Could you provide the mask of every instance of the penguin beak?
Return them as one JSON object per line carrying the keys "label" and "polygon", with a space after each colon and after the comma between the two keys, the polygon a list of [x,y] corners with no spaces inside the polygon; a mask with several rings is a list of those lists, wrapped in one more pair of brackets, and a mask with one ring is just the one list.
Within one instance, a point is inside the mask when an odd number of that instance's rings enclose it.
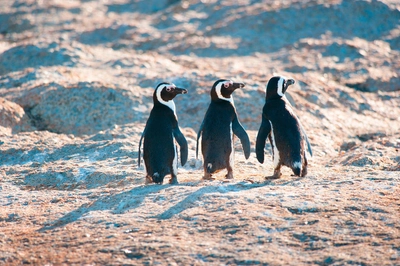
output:
{"label": "penguin beak", "polygon": [[295,80],[291,79],[288,79],[286,82],[287,86],[286,84],[287,87],[291,85],[295,84]]}
{"label": "penguin beak", "polygon": [[245,87],[245,84],[241,83],[233,83],[232,86],[234,89],[234,90],[237,89]]}
{"label": "penguin beak", "polygon": [[175,93],[178,94],[187,94],[188,91],[185,89],[176,87],[175,89]]}
{"label": "penguin beak", "polygon": [[287,79],[284,86],[283,91],[283,93],[285,93],[289,86],[295,83],[295,80],[291,79]]}

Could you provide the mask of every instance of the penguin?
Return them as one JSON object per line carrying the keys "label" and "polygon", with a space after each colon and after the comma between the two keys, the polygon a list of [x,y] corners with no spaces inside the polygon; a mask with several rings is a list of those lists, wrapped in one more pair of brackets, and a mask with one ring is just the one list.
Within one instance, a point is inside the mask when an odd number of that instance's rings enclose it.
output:
{"label": "penguin", "polygon": [[307,145],[310,154],[312,157],[312,149],[305,131],[285,95],[284,95],[289,86],[295,83],[295,80],[286,78],[282,76],[274,76],[268,82],[266,88],[266,100],[263,108],[261,125],[256,138],[256,156],[261,165],[264,161],[264,150],[267,136],[271,144],[274,168],[274,174],[268,178],[279,178],[281,174],[280,170],[282,165],[290,167],[295,175],[302,177],[307,176],[307,167],[308,163],[305,144]]}
{"label": "penguin", "polygon": [[143,144],[143,155],[146,171],[146,184],[153,183],[162,184],[165,176],[169,174],[171,175],[169,182],[171,184],[177,184],[177,169],[178,163],[176,142],[180,145],[181,163],[182,167],[186,163],[188,155],[188,144],[178,125],[175,104],[173,100],[177,94],[186,94],[188,90],[176,87],[173,83],[162,82],[157,86],[153,94],[153,102],[154,104],[139,142],[138,161],[138,165],[140,166],[142,140],[144,139]]}
{"label": "penguin", "polygon": [[213,85],[210,93],[211,101],[205,115],[197,135],[196,152],[196,158],[198,158],[199,137],[202,136],[201,144],[201,148],[203,156],[203,162],[204,174],[203,179],[208,180],[212,180],[212,174],[218,172],[223,169],[227,169],[226,179],[233,179],[233,168],[234,156],[233,140],[234,134],[240,139],[244,152],[245,158],[248,159],[250,154],[250,143],[248,135],[238,119],[238,115],[235,108],[232,93],[237,89],[246,86],[242,83],[235,83],[230,80],[221,79],[216,81]]}

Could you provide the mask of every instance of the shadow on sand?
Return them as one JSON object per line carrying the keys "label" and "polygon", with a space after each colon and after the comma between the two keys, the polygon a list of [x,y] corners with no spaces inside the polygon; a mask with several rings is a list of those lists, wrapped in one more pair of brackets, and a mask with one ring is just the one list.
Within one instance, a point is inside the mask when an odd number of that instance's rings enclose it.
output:
{"label": "shadow on sand", "polygon": [[[52,223],[52,225],[42,227],[39,231],[45,231],[54,229],[75,222],[87,213],[94,211],[100,211],[109,210],[113,213],[118,214],[139,207],[150,194],[156,193],[167,188],[171,188],[171,185],[141,185],[130,190],[117,194],[103,197],[91,203],[83,205],[77,209],[65,215]],[[266,180],[265,182],[257,183],[240,182],[232,184],[223,184],[219,183],[215,185],[204,185],[173,206],[169,208],[160,214],[149,218],[154,218],[162,220],[169,219],[178,214],[192,207],[193,203],[201,199],[205,194],[215,194],[217,193],[221,195],[227,193],[244,191],[258,188],[266,186],[282,186],[293,185],[303,178],[295,178],[297,179],[283,180]],[[201,183],[197,182],[195,183],[191,183],[181,184],[173,187],[191,187],[201,185]]]}

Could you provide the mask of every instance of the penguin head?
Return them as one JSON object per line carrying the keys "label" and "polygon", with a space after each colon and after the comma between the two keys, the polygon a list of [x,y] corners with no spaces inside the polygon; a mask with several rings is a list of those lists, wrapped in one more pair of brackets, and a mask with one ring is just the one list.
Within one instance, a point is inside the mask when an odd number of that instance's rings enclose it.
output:
{"label": "penguin head", "polygon": [[223,100],[231,102],[233,102],[231,95],[236,89],[245,87],[246,86],[242,83],[235,83],[230,80],[228,80],[220,79],[213,84],[211,91],[211,97],[212,101]]}
{"label": "penguin head", "polygon": [[174,99],[176,95],[181,94],[186,94],[188,90],[181,88],[176,87],[173,83],[170,83],[164,82],[157,85],[153,95],[153,99],[154,103],[160,103],[169,106],[169,102]]}
{"label": "penguin head", "polygon": [[286,78],[282,76],[274,76],[268,81],[266,91],[266,99],[272,99],[279,98],[283,97],[288,87],[289,86],[295,83],[295,80]]}

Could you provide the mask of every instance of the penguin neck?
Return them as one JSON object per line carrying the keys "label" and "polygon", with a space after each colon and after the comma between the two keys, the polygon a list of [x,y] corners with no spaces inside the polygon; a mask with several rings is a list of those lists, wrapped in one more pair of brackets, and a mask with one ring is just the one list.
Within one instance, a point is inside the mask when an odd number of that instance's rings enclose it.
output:
{"label": "penguin neck", "polygon": [[212,100],[213,103],[218,104],[228,104],[228,103],[235,109],[236,109],[234,103],[233,98],[228,98],[230,99],[226,98],[219,98],[215,100]]}
{"label": "penguin neck", "polygon": [[227,102],[231,103],[232,106],[235,107],[233,98],[232,97],[228,98],[222,96],[220,97],[219,97],[215,100],[213,101],[218,102]]}
{"label": "penguin neck", "polygon": [[285,94],[282,98],[282,99],[285,103],[285,107],[292,115],[297,117],[294,112],[292,108],[292,106],[288,99],[287,100],[286,96]]}
{"label": "penguin neck", "polygon": [[224,100],[230,102],[233,107],[234,105],[234,101],[232,97],[228,98],[226,98],[224,97],[219,99]]}
{"label": "penguin neck", "polygon": [[276,95],[272,96],[266,97],[266,101],[275,100],[283,100],[287,97],[285,95],[281,96]]}
{"label": "penguin neck", "polygon": [[155,103],[155,106],[163,107],[167,107],[174,113],[175,117],[177,117],[176,114],[176,109],[175,104],[173,100],[169,100],[171,101],[159,101]]}

